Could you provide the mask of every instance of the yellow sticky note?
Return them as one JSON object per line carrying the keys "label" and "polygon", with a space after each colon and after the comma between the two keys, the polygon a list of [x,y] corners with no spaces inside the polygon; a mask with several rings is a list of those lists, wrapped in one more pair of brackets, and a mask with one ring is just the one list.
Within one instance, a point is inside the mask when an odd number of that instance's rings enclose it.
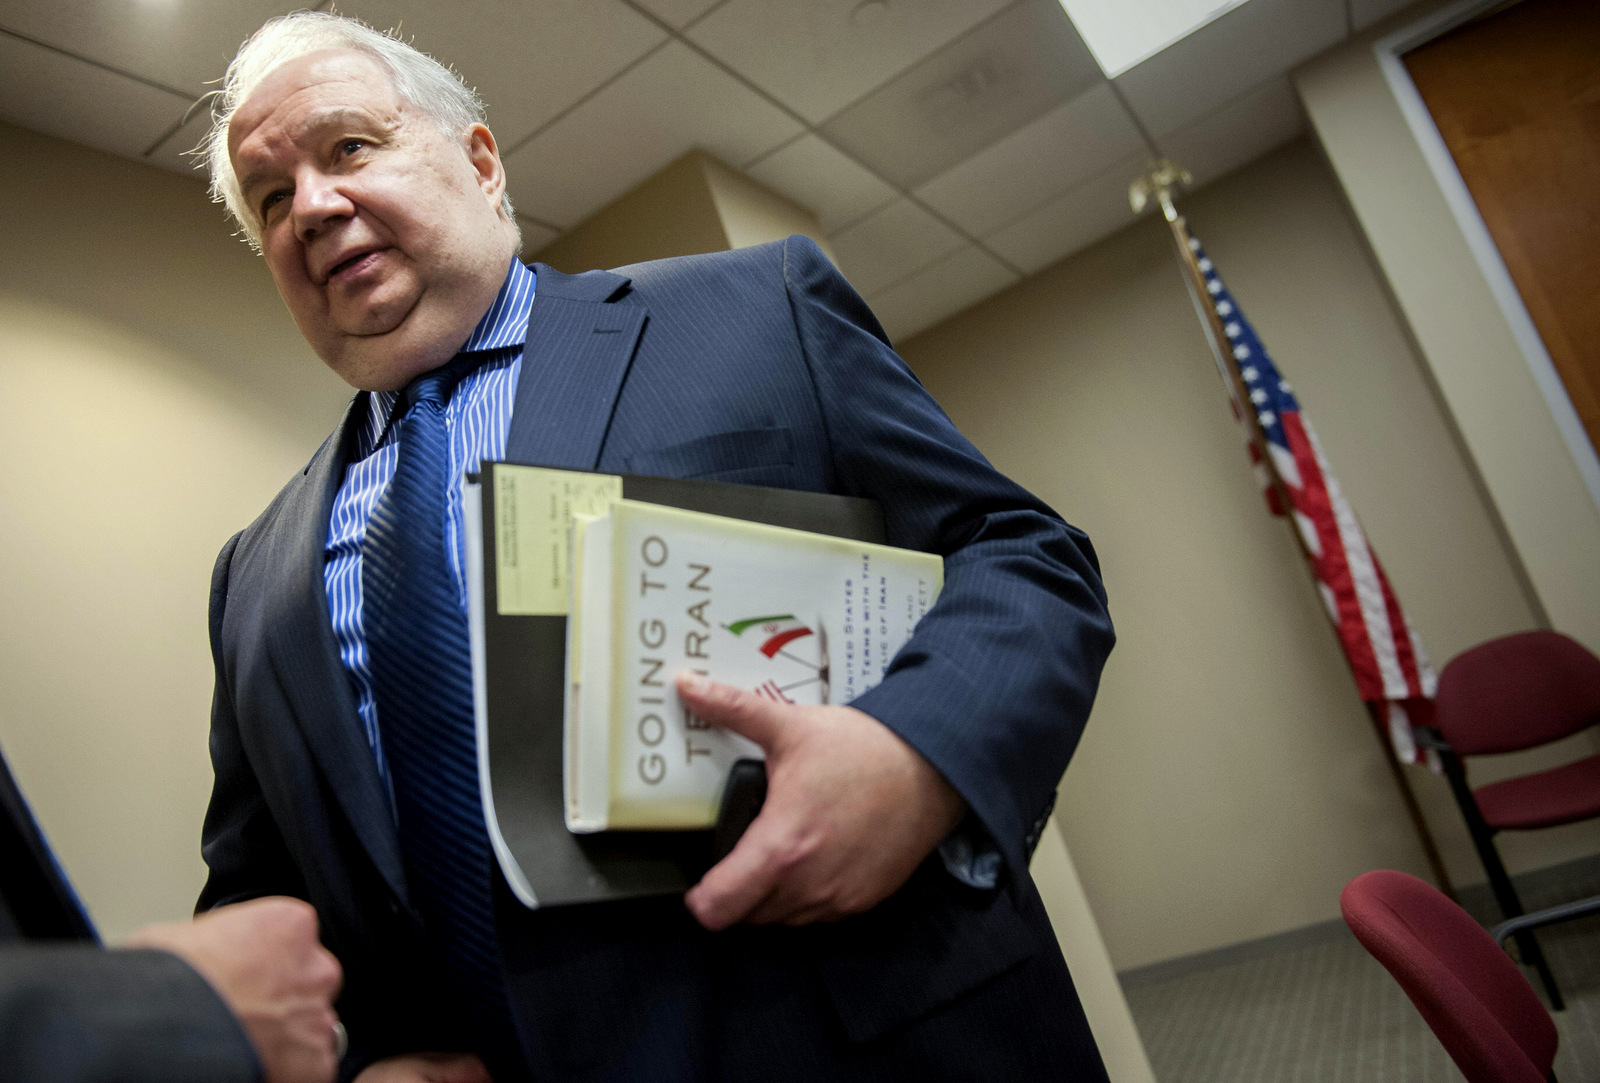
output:
{"label": "yellow sticky note", "polygon": [[602,515],[612,501],[622,499],[622,479],[617,476],[501,464],[494,468],[495,487],[497,611],[502,615],[563,615],[568,612],[569,542],[570,525],[575,515]]}

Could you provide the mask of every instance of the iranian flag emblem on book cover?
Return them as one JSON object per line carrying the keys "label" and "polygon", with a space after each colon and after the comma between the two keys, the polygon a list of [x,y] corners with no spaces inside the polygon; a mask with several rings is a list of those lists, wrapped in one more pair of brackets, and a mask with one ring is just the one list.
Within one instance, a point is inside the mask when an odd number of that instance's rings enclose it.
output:
{"label": "iranian flag emblem on book cover", "polygon": [[794,695],[802,689],[813,695],[820,693],[819,703],[829,703],[828,664],[825,635],[809,626],[790,613],[746,618],[722,626],[733,636],[749,644],[773,664],[777,671],[751,689],[756,694],[781,702],[796,702]]}
{"label": "iranian flag emblem on book cover", "polygon": [[812,630],[793,616],[783,615],[748,618],[725,626],[731,633],[742,638],[746,632],[752,632],[762,654],[771,659],[792,641],[813,635]]}

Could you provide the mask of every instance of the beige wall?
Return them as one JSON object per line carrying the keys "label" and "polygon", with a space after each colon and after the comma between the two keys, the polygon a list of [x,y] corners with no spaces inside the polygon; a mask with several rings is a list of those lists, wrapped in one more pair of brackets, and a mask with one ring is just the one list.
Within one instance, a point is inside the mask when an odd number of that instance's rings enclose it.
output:
{"label": "beige wall", "polygon": [[727,240],[700,154],[691,151],[538,251],[535,258],[569,274],[661,257],[726,249]]}
{"label": "beige wall", "polygon": [[[903,353],[962,428],[997,464],[1088,530],[1099,550],[1120,638],[1084,741],[1064,781],[1057,817],[1117,968],[1124,969],[1333,918],[1343,882],[1370,867],[1426,870],[1323,611],[1283,525],[1267,516],[1162,224],[1148,219],[901,345]],[[1299,141],[1180,202],[1198,235],[1297,390],[1420,635],[1439,661],[1478,641],[1537,623],[1505,545],[1325,167],[1308,141]],[[1411,776],[1460,883],[1483,879],[1443,782],[1418,770]],[[1509,864],[1519,870],[1600,849],[1600,830],[1583,826],[1505,842]]]}
{"label": "beige wall", "polygon": [[189,913],[204,875],[198,847],[200,823],[211,782],[206,746],[211,676],[205,617],[210,567],[222,542],[252,519],[295,469],[300,470],[337,418],[349,392],[302,343],[259,260],[228,232],[201,183],[0,124],[0,411],[0,744],[102,931],[116,939],[145,922]]}
{"label": "beige wall", "polygon": [[797,233],[807,234],[832,255],[813,213],[703,152],[690,151],[531,256],[569,274],[662,258],[745,247]]}
{"label": "beige wall", "polygon": [[798,233],[808,235],[832,258],[831,244],[822,231],[816,216],[813,212],[766,187],[745,174],[707,155],[700,154],[706,181],[712,192],[729,248],[745,247]]}

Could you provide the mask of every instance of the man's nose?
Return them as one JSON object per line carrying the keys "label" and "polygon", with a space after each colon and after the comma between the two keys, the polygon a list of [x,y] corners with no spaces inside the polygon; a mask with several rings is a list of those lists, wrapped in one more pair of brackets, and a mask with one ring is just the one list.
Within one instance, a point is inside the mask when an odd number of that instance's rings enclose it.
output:
{"label": "man's nose", "polygon": [[327,225],[350,217],[354,211],[354,205],[340,187],[337,179],[312,170],[306,170],[296,178],[293,209],[295,220],[295,231],[301,242],[309,242]]}

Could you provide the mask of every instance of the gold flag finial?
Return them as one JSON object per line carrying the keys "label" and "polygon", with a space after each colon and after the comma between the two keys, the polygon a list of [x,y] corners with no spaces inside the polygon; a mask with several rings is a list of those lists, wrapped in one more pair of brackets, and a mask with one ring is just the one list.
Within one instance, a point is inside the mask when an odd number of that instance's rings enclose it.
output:
{"label": "gold flag finial", "polygon": [[1176,211],[1171,198],[1173,190],[1180,186],[1190,186],[1194,181],[1189,171],[1164,158],[1152,163],[1146,172],[1131,182],[1129,188],[1129,200],[1135,214],[1141,214],[1152,198],[1158,200],[1167,219],[1171,221],[1176,219]]}

